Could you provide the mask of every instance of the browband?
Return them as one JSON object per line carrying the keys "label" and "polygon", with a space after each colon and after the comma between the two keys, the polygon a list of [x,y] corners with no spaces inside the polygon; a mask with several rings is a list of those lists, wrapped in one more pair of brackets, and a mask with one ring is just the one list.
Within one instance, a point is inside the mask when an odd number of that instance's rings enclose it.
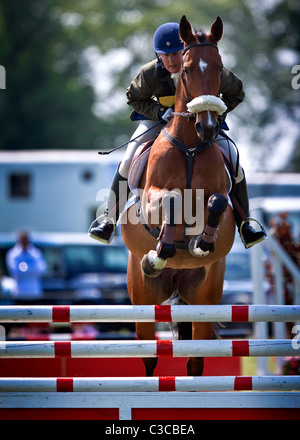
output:
{"label": "browband", "polygon": [[183,49],[182,54],[183,55],[190,49],[197,46],[210,46],[214,47],[217,51],[219,51],[218,46],[215,44],[208,42],[198,42],[190,45]]}

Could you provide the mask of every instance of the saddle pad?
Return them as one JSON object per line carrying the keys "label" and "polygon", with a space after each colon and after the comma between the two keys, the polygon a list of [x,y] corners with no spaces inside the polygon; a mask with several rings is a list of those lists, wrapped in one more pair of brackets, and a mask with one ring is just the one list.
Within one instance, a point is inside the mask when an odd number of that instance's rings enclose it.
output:
{"label": "saddle pad", "polygon": [[232,188],[233,185],[232,182],[232,178],[227,166],[225,162],[224,161],[224,165],[226,174],[226,189],[228,196],[231,192]]}
{"label": "saddle pad", "polygon": [[147,162],[152,145],[152,141],[149,146],[149,143],[141,145],[137,151],[130,168],[128,178],[128,185],[131,191],[138,197],[138,189],[141,178]]}

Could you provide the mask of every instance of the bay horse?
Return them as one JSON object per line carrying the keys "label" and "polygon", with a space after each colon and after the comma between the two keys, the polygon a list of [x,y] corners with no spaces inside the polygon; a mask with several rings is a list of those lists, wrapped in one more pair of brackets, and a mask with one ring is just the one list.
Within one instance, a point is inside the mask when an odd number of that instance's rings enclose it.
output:
{"label": "bay horse", "polygon": [[[220,303],[222,294],[225,266],[225,258],[232,246],[235,232],[235,223],[232,209],[228,201],[226,185],[226,173],[221,152],[214,140],[219,130],[218,115],[226,111],[226,106],[218,95],[220,88],[222,62],[217,45],[222,36],[223,30],[222,20],[218,17],[212,25],[209,34],[203,33],[194,34],[190,22],[183,16],[180,22],[180,36],[184,43],[182,65],[176,89],[174,115],[153,143],[145,170],[140,181],[141,197],[141,211],[146,220],[143,225],[138,216],[136,206],[131,207],[127,212],[126,221],[122,221],[122,235],[129,252],[127,278],[129,296],[133,305],[158,305],[169,299],[175,292],[184,304],[201,305],[216,305]],[[181,336],[185,339],[212,339],[214,323],[189,323],[191,328],[190,334]],[[136,333],[139,340],[155,340],[155,323],[136,322]],[[204,365],[204,358],[190,357],[187,363],[187,375],[202,376]],[[158,358],[143,359],[146,376],[153,376]],[[195,214],[199,200],[198,189],[202,189],[203,201],[203,225],[201,226]],[[190,204],[193,215],[188,226],[184,210]],[[159,238],[155,237],[150,232],[158,227],[160,231]]]}

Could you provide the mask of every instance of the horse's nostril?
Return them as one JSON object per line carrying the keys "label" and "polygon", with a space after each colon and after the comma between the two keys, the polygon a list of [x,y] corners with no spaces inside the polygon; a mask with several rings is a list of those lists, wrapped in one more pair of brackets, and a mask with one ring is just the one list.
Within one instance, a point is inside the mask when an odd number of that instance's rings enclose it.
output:
{"label": "horse's nostril", "polygon": [[195,124],[195,128],[197,133],[199,137],[203,137],[203,127],[202,123],[198,122]]}
{"label": "horse's nostril", "polygon": [[213,126],[212,126],[208,132],[207,135],[208,138],[210,139],[207,139],[212,141],[217,137],[219,129],[217,124]]}
{"label": "horse's nostril", "polygon": [[195,128],[197,132],[199,138],[203,141],[213,141],[216,137],[218,133],[218,125],[203,125],[202,123],[198,122],[195,124]]}

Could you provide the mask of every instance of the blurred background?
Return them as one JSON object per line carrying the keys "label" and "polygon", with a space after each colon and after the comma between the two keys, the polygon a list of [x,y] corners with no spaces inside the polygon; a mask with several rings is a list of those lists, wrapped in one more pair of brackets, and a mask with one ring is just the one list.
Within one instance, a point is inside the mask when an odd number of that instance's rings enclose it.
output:
{"label": "blurred background", "polygon": [[[212,0],[205,2],[173,0],[80,0],[0,0],[0,63],[1,67],[0,116],[0,257],[2,279],[2,303],[14,303],[5,261],[7,250],[15,243],[18,230],[23,229],[30,231],[33,242],[43,251],[49,268],[43,279],[44,301],[48,303],[128,303],[126,291],[126,271],[127,251],[117,238],[113,248],[104,247],[87,237],[87,231],[103,198],[103,189],[109,188],[112,175],[124,150],[104,157],[97,155],[98,150],[108,150],[128,141],[135,128],[129,117],[131,109],[127,106],[125,91],[142,64],[154,59],[152,41],[155,30],[164,22],[179,21],[184,13],[196,29],[202,27],[208,30],[218,14],[224,22],[224,35],[219,45],[224,64],[243,80],[247,98],[227,119],[231,136],[237,143],[248,180],[252,210],[289,246],[294,263],[299,267],[300,180],[300,3],[292,0]],[[224,291],[224,303],[253,303],[253,283],[251,279],[250,256],[237,246],[229,259]],[[269,262],[267,291],[271,302],[272,266],[267,251],[260,258]],[[242,326],[237,332],[247,334],[251,329]]]}
{"label": "blurred background", "polygon": [[249,170],[299,171],[300,165],[299,143],[300,91],[291,87],[294,74],[291,69],[300,63],[299,3],[291,0],[238,0],[199,2],[191,0],[156,0],[150,3],[143,0],[95,0],[79,1],[57,0],[7,0],[0,1],[0,63],[6,70],[6,90],[1,92],[0,111],[1,123],[0,148],[4,150],[67,149],[109,149],[127,140],[133,130],[124,91],[138,71],[141,65],[153,59],[152,38],[157,27],[168,21],[179,21],[184,13],[195,28],[203,26],[208,30],[218,14],[224,22],[224,35],[220,45],[224,65],[235,72],[243,80],[246,92],[246,101],[228,117],[228,123],[239,146],[243,160]]}

